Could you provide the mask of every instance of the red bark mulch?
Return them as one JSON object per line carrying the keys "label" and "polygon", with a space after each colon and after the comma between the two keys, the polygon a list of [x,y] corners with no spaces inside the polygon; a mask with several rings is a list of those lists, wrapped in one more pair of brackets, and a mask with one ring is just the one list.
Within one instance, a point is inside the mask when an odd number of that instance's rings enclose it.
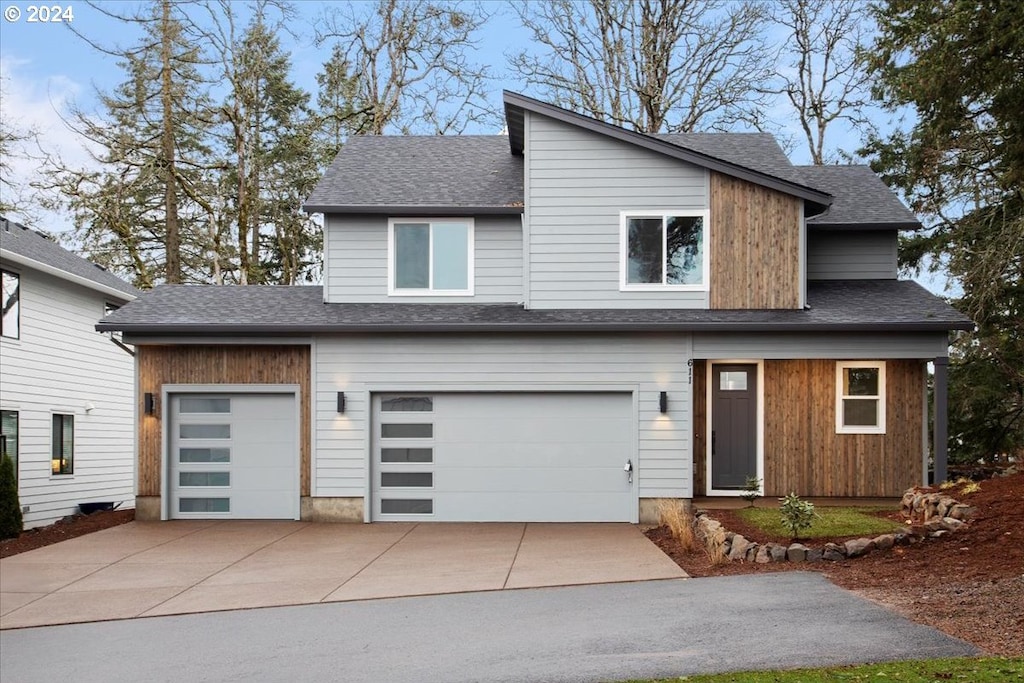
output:
{"label": "red bark mulch", "polygon": [[[838,585],[898,611],[909,618],[968,641],[993,654],[1024,657],[1024,473],[984,480],[978,492],[962,495],[957,487],[945,492],[977,510],[966,528],[940,538],[838,562],[756,564],[736,561],[713,565],[703,551],[685,552],[663,526],[648,531],[648,537],[693,577],[784,571],[818,571]],[[757,542],[773,541],[729,511],[715,510],[709,513],[726,528]],[[807,543],[819,548],[825,541]]]}
{"label": "red bark mulch", "polygon": [[99,511],[88,515],[76,515],[60,520],[50,525],[26,530],[16,538],[0,540],[0,558],[4,558],[59,542],[132,521],[135,513],[134,509],[118,510]]}

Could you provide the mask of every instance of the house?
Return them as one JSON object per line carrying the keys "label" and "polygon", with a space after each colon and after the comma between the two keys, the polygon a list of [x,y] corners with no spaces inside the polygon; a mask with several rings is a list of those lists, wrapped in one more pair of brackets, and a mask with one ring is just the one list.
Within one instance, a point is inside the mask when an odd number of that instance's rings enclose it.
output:
{"label": "house", "polygon": [[78,503],[114,502],[131,506],[134,502],[134,360],[123,345],[114,344],[110,335],[97,333],[94,325],[106,314],[136,298],[138,291],[101,267],[71,253],[38,232],[0,217],[0,269],[2,273],[2,330],[0,344],[0,444],[15,462],[19,495],[26,529],[47,524],[78,511]]}
{"label": "house", "polygon": [[[950,330],[969,329],[971,322],[915,283],[897,280],[897,232],[922,226],[871,171],[863,167],[794,168],[770,136],[719,134],[652,136],[627,131],[514,93],[504,93],[508,136],[360,137],[351,138],[306,203],[306,210],[325,214],[323,287],[160,287],[100,323],[136,345],[139,392],[147,413],[139,423],[139,518],[283,518],[360,521],[644,521],[654,518],[658,500],[737,495],[750,476],[760,479],[764,495],[895,496],[928,476],[926,364],[935,363],[937,433],[945,427],[945,364]],[[945,464],[941,437],[935,466]]]}

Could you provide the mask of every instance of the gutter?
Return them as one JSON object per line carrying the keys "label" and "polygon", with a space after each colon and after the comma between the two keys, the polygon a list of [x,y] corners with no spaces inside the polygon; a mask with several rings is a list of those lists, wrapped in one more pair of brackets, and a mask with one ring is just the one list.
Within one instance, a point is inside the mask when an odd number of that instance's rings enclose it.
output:
{"label": "gutter", "polygon": [[301,207],[307,213],[374,215],[430,217],[439,216],[468,215],[518,215],[524,212],[524,206],[441,206],[377,205],[339,205],[305,204]]}

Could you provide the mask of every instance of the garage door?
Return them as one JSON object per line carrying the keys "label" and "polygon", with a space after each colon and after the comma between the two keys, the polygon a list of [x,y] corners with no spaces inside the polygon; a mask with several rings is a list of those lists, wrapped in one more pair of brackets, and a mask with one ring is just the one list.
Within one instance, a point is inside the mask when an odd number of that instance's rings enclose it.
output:
{"label": "garage door", "polygon": [[297,429],[294,394],[244,394],[240,395],[176,394],[171,397],[169,503],[170,518],[185,518],[295,519],[299,515]]}
{"label": "garage door", "polygon": [[373,520],[496,521],[635,521],[637,506],[632,475],[624,470],[627,463],[636,459],[631,393],[498,393],[486,394],[380,395],[374,397],[374,458],[372,516]]}

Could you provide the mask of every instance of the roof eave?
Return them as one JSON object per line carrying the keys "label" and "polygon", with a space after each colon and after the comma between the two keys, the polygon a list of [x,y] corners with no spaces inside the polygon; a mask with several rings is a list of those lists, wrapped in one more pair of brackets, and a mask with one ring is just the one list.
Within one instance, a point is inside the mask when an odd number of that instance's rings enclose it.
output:
{"label": "roof eave", "polygon": [[134,300],[137,295],[127,293],[113,287],[97,282],[62,269],[21,255],[6,249],[0,249],[0,258],[19,265],[33,269],[98,292],[124,303]]}
{"label": "roof eave", "polygon": [[830,194],[769,175],[655,138],[585,116],[507,90],[502,92],[505,104],[543,115],[603,135],[629,143],[690,163],[804,199],[813,205],[811,209],[815,214],[831,205],[833,198]]}
{"label": "roof eave", "polygon": [[808,227],[812,229],[823,229],[841,231],[886,231],[890,230],[903,231],[915,231],[925,228],[919,221],[914,220],[891,222],[838,222],[816,221],[812,219],[807,222]]}
{"label": "roof eave", "polygon": [[339,205],[307,204],[302,207],[307,214],[315,213],[355,215],[394,215],[427,216],[476,215],[516,215],[523,214],[524,206],[454,206],[450,205],[440,206],[408,205]]}
{"label": "roof eave", "polygon": [[294,336],[298,334],[339,333],[415,333],[438,332],[448,333],[465,332],[545,332],[554,333],[577,332],[832,332],[841,333],[870,332],[947,332],[953,330],[973,330],[974,322],[964,321],[959,322],[917,321],[913,322],[843,323],[821,324],[807,323],[664,322],[508,323],[406,323],[306,325],[214,324],[121,324],[106,322],[97,323],[96,330],[100,332],[120,331],[128,335],[151,336],[156,335],[209,336],[232,335]]}

